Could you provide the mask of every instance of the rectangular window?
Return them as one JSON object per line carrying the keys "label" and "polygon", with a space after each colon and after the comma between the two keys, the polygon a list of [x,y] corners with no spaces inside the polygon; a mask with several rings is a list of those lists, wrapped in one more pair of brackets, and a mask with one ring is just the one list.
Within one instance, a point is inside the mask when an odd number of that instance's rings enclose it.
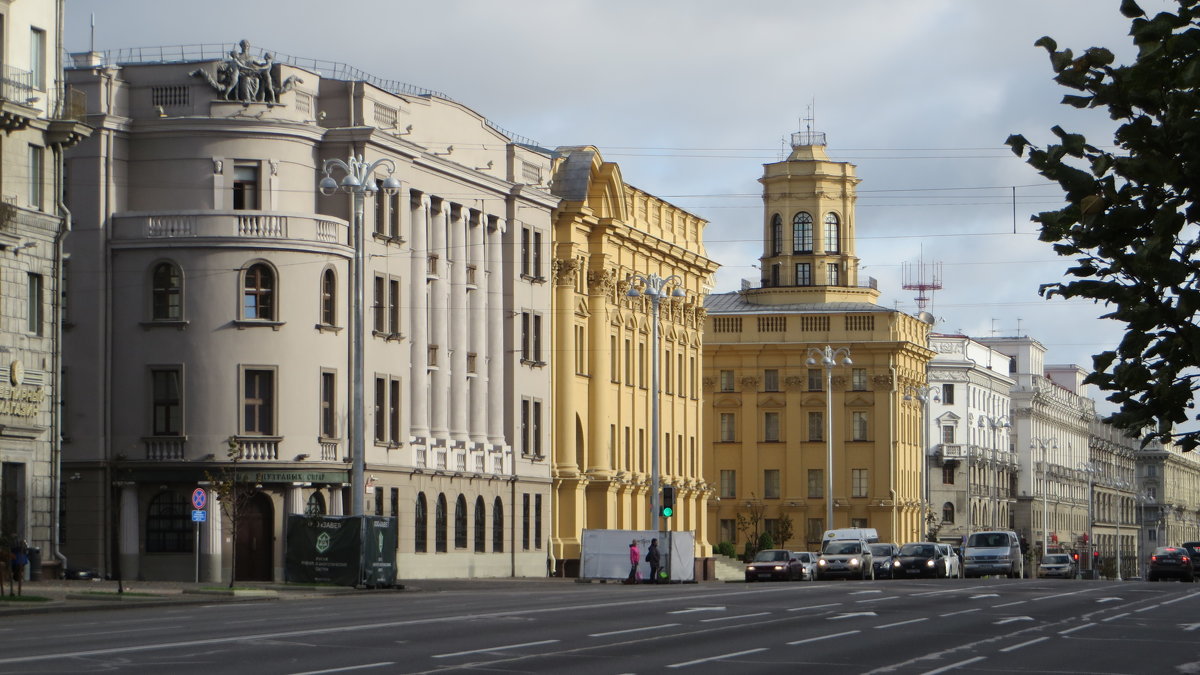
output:
{"label": "rectangular window", "polygon": [[852,389],[855,391],[866,391],[868,387],[868,379],[867,370],[864,368],[852,368]]}
{"label": "rectangular window", "polygon": [[531,321],[531,314],[528,312],[522,312],[521,319],[521,338],[522,362],[530,362],[532,358]]}
{"label": "rectangular window", "polygon": [[38,210],[44,210],[44,148],[36,145],[29,145],[28,165],[29,179],[29,207]]}
{"label": "rectangular window", "polygon": [[390,504],[389,515],[394,518],[399,517],[399,488],[393,487],[390,490]]}
{"label": "rectangular window", "polygon": [[247,435],[274,435],[275,430],[274,421],[274,371],[263,369],[245,369],[244,374],[243,399],[243,433]]}
{"label": "rectangular window", "polygon": [[736,470],[720,470],[720,490],[719,497],[723,499],[736,497]]}
{"label": "rectangular window", "polygon": [[941,402],[946,405],[954,405],[954,394],[955,384],[942,384]]}
{"label": "rectangular window", "polygon": [[523,398],[520,405],[521,409],[521,423],[520,430],[521,452],[525,455],[530,454],[530,431],[531,423],[532,401],[526,398]]}
{"label": "rectangular window", "polygon": [[374,439],[376,443],[384,443],[386,440],[386,379],[381,377],[375,378],[374,395]]}
{"label": "rectangular window", "polygon": [[42,274],[27,273],[27,332],[40,337],[44,332],[44,318],[43,293],[44,280]]}
{"label": "rectangular window", "polygon": [[697,387],[696,383],[697,379],[696,374],[697,370],[696,365],[696,356],[689,357],[690,363],[690,370],[689,374],[690,380],[690,396],[693,400],[697,398]]}
{"label": "rectangular window", "polygon": [[542,457],[542,448],[540,428],[541,428],[542,402],[535,399],[532,403],[531,426],[532,454],[536,457]]}
{"label": "rectangular window", "polygon": [[766,369],[764,372],[764,383],[763,390],[766,392],[779,392],[779,371],[776,369]]}
{"label": "rectangular window", "polygon": [[944,485],[951,485],[955,484],[955,468],[951,466],[945,466],[942,470],[942,481]]}
{"label": "rectangular window", "polygon": [[374,234],[382,236],[386,236],[386,232],[388,216],[387,208],[389,197],[383,189],[383,182],[380,180],[375,180],[375,185],[377,190],[374,197]]}
{"label": "rectangular window", "polygon": [[765,499],[780,499],[780,471],[777,469],[766,469],[763,473],[763,494]]}
{"label": "rectangular window", "polygon": [[852,441],[865,441],[869,440],[868,431],[868,413],[864,411],[852,411]]}
{"label": "rectangular window", "polygon": [[824,498],[824,471],[821,469],[809,469],[807,473],[807,490],[808,498]]}
{"label": "rectangular window", "polygon": [[672,367],[673,359],[671,349],[665,350],[665,358],[662,365],[663,372],[661,374],[665,382],[664,387],[666,395],[672,394],[674,391],[672,373]]}
{"label": "rectangular window", "polygon": [[401,381],[397,379],[390,379],[389,384],[390,389],[388,403],[389,441],[393,444],[399,444],[401,440],[400,415],[401,389]]}
{"label": "rectangular window", "polygon": [[47,37],[45,30],[38,28],[31,28],[30,41],[30,69],[32,73],[32,86],[39,91],[46,91]]}
{"label": "rectangular window", "polygon": [[821,369],[807,369],[807,379],[808,391],[823,391],[823,373]]}
{"label": "rectangular window", "polygon": [[647,385],[647,381],[646,377],[647,373],[646,350],[646,344],[643,342],[638,342],[638,386],[644,389]]}
{"label": "rectangular window", "polygon": [[867,497],[869,488],[868,475],[868,469],[852,469],[852,497],[860,498]]}
{"label": "rectangular window", "polygon": [[616,383],[620,383],[620,352],[618,343],[619,339],[614,335],[610,335],[610,381]]}
{"label": "rectangular window", "polygon": [[763,440],[766,442],[776,442],[780,441],[780,413],[773,411],[764,413],[763,422]]}
{"label": "rectangular window", "polygon": [[720,423],[720,433],[719,440],[722,442],[734,442],[736,439],[736,418],[734,413],[728,413],[722,412],[719,417]]}
{"label": "rectangular window", "polygon": [[532,276],[536,279],[542,279],[542,254],[542,232],[533,231],[530,271]]}
{"label": "rectangular window", "polygon": [[385,309],[386,281],[384,277],[380,276],[376,276],[374,280],[374,299],[372,307],[373,321],[373,331],[378,334],[385,333]]}
{"label": "rectangular window", "polygon": [[807,413],[808,430],[808,441],[824,441],[824,424],[823,413],[819,412],[811,411]]}
{"label": "rectangular window", "polygon": [[337,434],[336,417],[336,375],[332,372],[321,372],[320,409],[320,433],[322,438],[336,438]]}
{"label": "rectangular window", "polygon": [[725,392],[730,392],[734,391],[734,371],[730,370],[721,370],[719,374],[719,381],[720,391]]}
{"label": "rectangular window", "polygon": [[534,494],[534,548],[541,549],[543,519],[542,516],[542,494]]}
{"label": "rectangular window", "polygon": [[522,277],[529,277],[531,265],[531,230],[527,227],[521,227],[520,250],[520,273]]}
{"label": "rectangular window", "polygon": [[374,516],[382,517],[384,512],[384,487],[375,487],[373,491],[374,511]]}
{"label": "rectangular window", "polygon": [[796,280],[795,282],[797,286],[811,286],[812,282],[811,263],[797,263],[795,266],[795,274]]}
{"label": "rectangular window", "polygon": [[677,366],[676,370],[678,383],[676,394],[682,397],[686,395],[686,391],[685,387],[686,383],[686,377],[684,367],[684,356],[681,351],[677,353]]}
{"label": "rectangular window", "polygon": [[533,323],[532,346],[531,348],[533,361],[536,363],[542,363],[542,316],[539,314],[533,314]]}
{"label": "rectangular window", "polygon": [[530,546],[530,534],[531,528],[530,517],[531,513],[530,496],[527,492],[523,494],[522,517],[522,546],[523,550],[529,550]]}
{"label": "rectangular window", "polygon": [[807,547],[811,550],[816,550],[822,540],[824,532],[824,518],[809,518],[806,522],[806,530],[805,534]]}
{"label": "rectangular window", "polygon": [[153,407],[152,436],[178,436],[182,434],[182,402],[181,373],[179,368],[164,368],[151,370]]}
{"label": "rectangular window", "polygon": [[828,263],[828,276],[827,285],[836,286],[840,284],[839,272],[840,270],[838,263]]}
{"label": "rectangular window", "polygon": [[234,167],[233,196],[233,210],[259,210],[259,168],[258,164],[242,163],[236,163]]}
{"label": "rectangular window", "polygon": [[851,518],[851,528],[868,528],[868,518]]}
{"label": "rectangular window", "polygon": [[736,519],[720,519],[719,524],[719,532],[720,542],[734,543],[737,540]]}
{"label": "rectangular window", "polygon": [[633,363],[632,342],[630,338],[626,338],[624,346],[625,366],[624,371],[624,381],[626,385],[633,386]]}
{"label": "rectangular window", "polygon": [[947,444],[955,444],[955,425],[944,425],[942,428],[942,443]]}
{"label": "rectangular window", "polygon": [[401,296],[400,280],[393,279],[389,281],[389,289],[387,313],[388,323],[388,332],[393,335],[398,335],[400,332],[400,308]]}

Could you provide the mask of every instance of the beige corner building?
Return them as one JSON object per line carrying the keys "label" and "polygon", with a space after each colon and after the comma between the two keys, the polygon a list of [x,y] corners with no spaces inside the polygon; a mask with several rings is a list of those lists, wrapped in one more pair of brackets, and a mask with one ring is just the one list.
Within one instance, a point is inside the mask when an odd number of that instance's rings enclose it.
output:
{"label": "beige corner building", "polygon": [[[702,236],[706,221],[624,182],[617,164],[605,161],[595,147],[560,147],[554,170],[553,193],[561,200],[554,219],[553,276],[554,354],[552,361],[554,410],[553,513],[551,549],[558,571],[576,575],[583,529],[655,529],[651,514],[653,399],[652,372],[654,302],[645,293],[630,298],[629,288],[644,290],[637,277],[675,278],[658,304],[660,373],[660,483],[676,488],[676,516],[662,520],[662,529],[695,532],[696,556],[709,555],[706,501],[710,491],[703,477],[703,414],[700,381],[704,318],[703,299],[717,265],[706,256]],[[669,295],[677,287],[683,297]]]}
{"label": "beige corner building", "polygon": [[[882,541],[906,542],[924,538],[922,480],[923,410],[919,395],[932,352],[926,347],[929,324],[915,317],[879,306],[874,279],[860,280],[855,249],[855,166],[827,158],[823,133],[793,133],[791,155],[764,167],[762,285],[708,297],[704,331],[705,479],[719,487],[718,498],[709,502],[710,541],[733,543],[739,551],[756,532],[772,532],[777,545],[816,551],[825,528],[876,527]],[[815,351],[828,348],[839,355],[828,373]],[[748,529],[738,527],[738,517],[748,518],[753,509],[762,513]],[[852,364],[844,365],[842,348],[848,350]],[[826,517],[832,499],[833,522]]]}

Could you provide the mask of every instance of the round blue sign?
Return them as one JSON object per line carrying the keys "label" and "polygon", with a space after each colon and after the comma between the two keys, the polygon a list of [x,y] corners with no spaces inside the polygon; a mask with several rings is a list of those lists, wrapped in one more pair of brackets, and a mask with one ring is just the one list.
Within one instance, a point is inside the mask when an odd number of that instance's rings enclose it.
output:
{"label": "round blue sign", "polygon": [[206,491],[202,488],[195,488],[192,494],[191,499],[194,509],[199,510],[204,509],[207,501],[207,496]]}

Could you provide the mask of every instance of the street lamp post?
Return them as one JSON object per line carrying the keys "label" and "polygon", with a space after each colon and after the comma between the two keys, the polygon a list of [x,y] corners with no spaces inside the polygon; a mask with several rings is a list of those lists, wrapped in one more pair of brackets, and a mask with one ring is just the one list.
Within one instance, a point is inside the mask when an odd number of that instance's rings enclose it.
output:
{"label": "street lamp post", "polygon": [[[1006,414],[998,417],[994,417],[987,415],[980,415],[978,423],[979,427],[994,431],[998,429],[1007,429],[1011,427],[1010,420]],[[992,513],[992,521],[985,524],[986,527],[1000,527],[996,513],[998,509],[998,495],[999,485],[994,486],[988,486],[989,496],[989,503],[994,496],[996,502],[993,506]],[[972,478],[970,456],[970,449],[968,449],[968,475],[967,482],[968,508],[969,514],[971,501],[970,496],[971,482]],[[989,451],[995,451],[999,448],[988,448]],[[975,523],[971,521],[972,529]]]}
{"label": "street lamp post", "polygon": [[[919,498],[920,504],[920,536],[924,539],[928,539],[926,530],[929,488],[927,474],[929,451],[933,437],[929,430],[930,417],[928,407],[929,401],[941,402],[940,388],[934,385],[910,386],[905,387],[905,400],[917,400],[921,407],[921,429],[920,440],[921,450]],[[970,520],[970,477],[968,473],[966,489],[968,508],[968,520]],[[969,464],[969,442],[968,445],[968,466]]]}
{"label": "street lamp post", "polygon": [[[655,531],[660,530],[660,512],[659,508],[660,490],[660,381],[659,367],[660,335],[659,323],[660,302],[668,286],[672,286],[671,297],[684,297],[685,293],[682,287],[683,279],[676,274],[664,278],[656,274],[634,274],[629,277],[631,285],[626,295],[630,297],[638,297],[644,294],[650,298],[652,309],[651,398],[652,403],[651,470],[651,496],[650,521]],[[635,281],[640,282],[644,288],[640,291],[632,285]]]}
{"label": "street lamp post", "polygon": [[[352,463],[351,489],[352,493],[352,515],[364,515],[365,422],[364,395],[364,287],[365,248],[363,232],[365,196],[380,191],[374,180],[374,172],[381,166],[387,168],[387,175],[382,184],[382,190],[389,195],[397,194],[401,186],[400,180],[394,177],[395,164],[387,158],[366,162],[361,155],[352,156],[348,160],[328,159],[323,162],[324,177],[318,182],[322,195],[329,196],[339,191],[348,193],[353,197],[352,238],[354,256],[351,262],[351,304],[350,309],[351,371],[351,414],[350,447]],[[339,182],[332,175],[336,169],[345,174]]]}
{"label": "street lamp post", "polygon": [[1095,462],[1088,462],[1080,469],[1088,475],[1088,504],[1086,536],[1087,548],[1085,552],[1089,559],[1088,563],[1092,578],[1097,578],[1095,562],[1096,558],[1092,553],[1097,547],[1094,537],[1095,516],[1094,511],[1094,488],[1096,483],[1095,476],[1102,472],[1102,467]]}
{"label": "street lamp post", "polygon": [[1043,495],[1043,557],[1048,554],[1048,450],[1051,449],[1057,450],[1057,438],[1046,438],[1032,437],[1030,443],[1030,448],[1041,448],[1043,457],[1043,469],[1042,473],[1043,481],[1042,487]]}
{"label": "street lamp post", "polygon": [[832,369],[838,364],[845,366],[853,365],[849,347],[834,348],[828,345],[822,348],[808,347],[807,365],[812,366],[820,365],[825,369],[826,411],[826,433],[827,453],[826,484],[827,492],[826,496],[827,512],[826,529],[833,529],[833,432],[832,409]]}

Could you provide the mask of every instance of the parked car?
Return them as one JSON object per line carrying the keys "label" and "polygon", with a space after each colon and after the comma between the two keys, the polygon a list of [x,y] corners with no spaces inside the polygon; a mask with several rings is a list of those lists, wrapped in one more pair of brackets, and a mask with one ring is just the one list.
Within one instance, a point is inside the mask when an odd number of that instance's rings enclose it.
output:
{"label": "parked car", "polygon": [[1046,554],[1042,559],[1038,567],[1037,574],[1039,578],[1058,578],[1071,579],[1076,576],[1076,567],[1075,562],[1070,554]]}
{"label": "parked car", "polygon": [[1005,575],[1011,578],[1022,578],[1024,574],[1024,559],[1020,547],[1020,539],[1014,531],[982,531],[970,533],[964,546],[963,565],[966,578],[988,575]]}
{"label": "parked car", "polygon": [[801,552],[793,552],[793,555],[800,559],[802,566],[802,579],[811,581],[816,579],[817,565],[819,554],[811,552],[803,551]]}
{"label": "parked car", "polygon": [[942,550],[946,563],[946,576],[950,578],[962,578],[963,572],[961,559],[953,546],[949,544],[937,544]]}
{"label": "parked car", "polygon": [[894,578],[892,565],[895,558],[899,551],[899,546],[893,543],[874,543],[869,545],[873,559],[874,576],[878,579],[883,578],[890,579]]}
{"label": "parked car", "polygon": [[1200,542],[1185,542],[1180,546],[1186,549],[1191,560],[1193,568],[1194,577],[1200,579]]}
{"label": "parked car", "polygon": [[745,567],[745,578],[746,582],[757,581],[780,580],[785,581],[803,579],[803,564],[797,555],[789,550],[777,549],[767,549],[758,552],[753,560]]}
{"label": "parked car", "polygon": [[907,543],[900,547],[899,553],[893,563],[893,574],[897,577],[931,577],[935,578],[944,576],[948,573],[947,564],[944,554],[939,545],[927,542]]}
{"label": "parked car", "polygon": [[869,579],[874,579],[873,558],[869,545],[862,540],[854,539],[852,540],[833,540],[827,543],[818,559],[818,567],[817,578],[823,580],[839,577],[856,578],[864,580]]}
{"label": "parked car", "polygon": [[1192,582],[1196,578],[1191,559],[1187,549],[1180,547],[1159,547],[1151,554],[1148,568],[1147,581],[1158,581],[1165,578],[1177,578],[1183,581]]}

